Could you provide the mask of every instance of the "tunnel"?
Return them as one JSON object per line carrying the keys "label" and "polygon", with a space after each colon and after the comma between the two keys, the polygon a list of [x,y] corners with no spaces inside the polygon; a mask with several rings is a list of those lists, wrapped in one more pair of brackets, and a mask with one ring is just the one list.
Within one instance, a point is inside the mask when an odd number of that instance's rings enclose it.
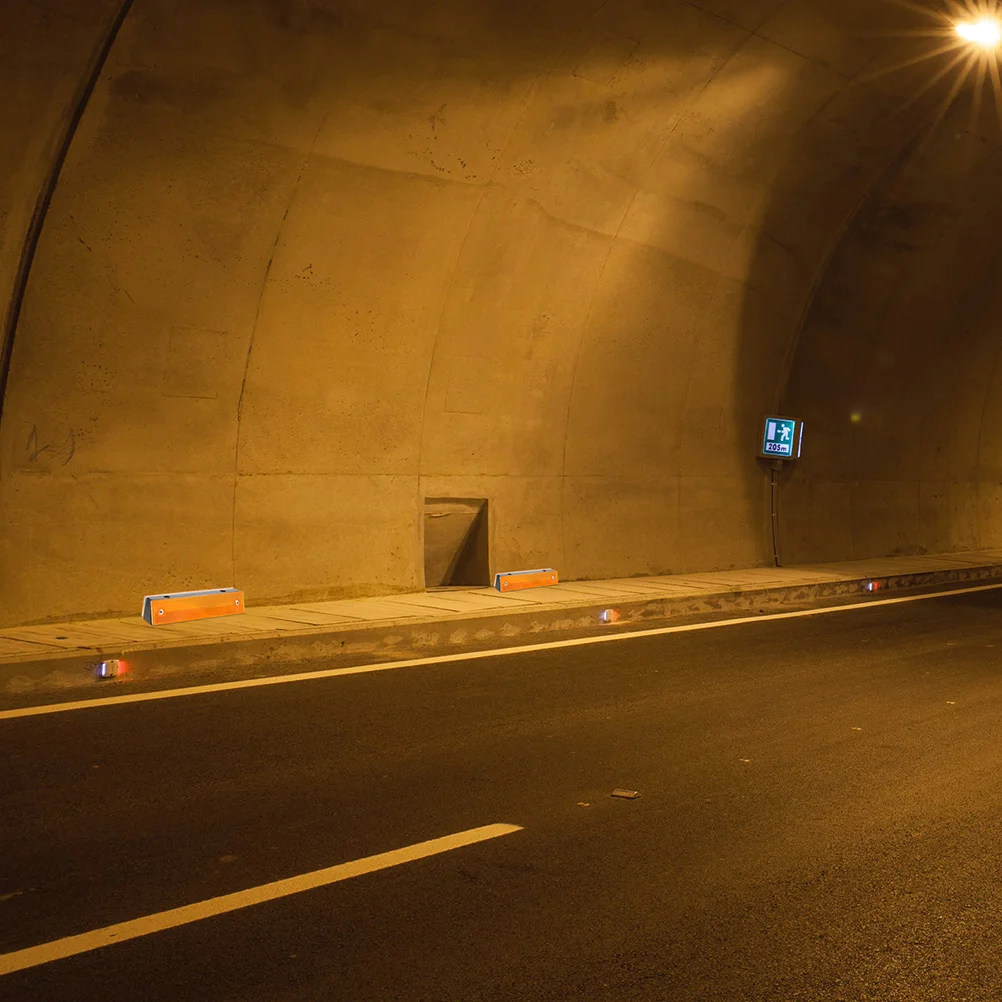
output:
{"label": "tunnel", "polygon": [[[0,295],[4,313],[0,434],[0,626],[136,612],[145,594],[236,585],[251,604],[411,592],[449,579],[428,580],[427,526],[457,506],[476,520],[483,553],[464,562],[477,585],[499,571],[553,566],[564,580],[620,578],[1002,546],[1002,375],[998,371],[1002,303],[996,63],[955,39],[947,6],[874,0],[27,0],[0,12],[5,114],[0,122]],[[756,456],[763,414],[790,414],[805,421],[803,457],[776,472]]]}

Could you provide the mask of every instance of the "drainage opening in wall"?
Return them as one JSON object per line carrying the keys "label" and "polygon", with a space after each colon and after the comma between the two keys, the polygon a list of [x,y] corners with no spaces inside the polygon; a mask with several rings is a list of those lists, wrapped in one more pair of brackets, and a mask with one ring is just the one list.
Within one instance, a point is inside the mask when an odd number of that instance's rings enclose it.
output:
{"label": "drainage opening in wall", "polygon": [[425,588],[456,586],[490,586],[487,499],[425,498],[423,513]]}

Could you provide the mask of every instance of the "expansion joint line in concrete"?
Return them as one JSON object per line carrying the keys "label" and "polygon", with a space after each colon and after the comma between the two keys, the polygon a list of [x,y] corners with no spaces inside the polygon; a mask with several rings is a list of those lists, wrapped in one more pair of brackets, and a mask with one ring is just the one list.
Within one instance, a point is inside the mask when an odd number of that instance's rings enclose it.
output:
{"label": "expansion joint line in concrete", "polygon": [[251,361],[261,314],[262,305],[267,288],[273,262],[287,219],[301,187],[302,179],[307,169],[329,114],[329,108],[323,114],[292,187],[283,215],[277,227],[262,280],[244,363],[244,368],[237,402],[233,465],[233,485],[231,515],[231,581],[235,588],[237,573],[236,546],[237,516],[237,495],[240,477],[240,455],[242,424],[242,416]]}
{"label": "expansion joint line in concrete", "polygon": [[13,288],[0,335],[0,423],[3,416],[5,397],[12,357],[14,340],[22,309],[30,273],[44,224],[62,169],[84,113],[122,26],[133,4],[133,0],[123,0],[102,33],[90,64],[80,83],[50,166],[41,186],[22,246]]}

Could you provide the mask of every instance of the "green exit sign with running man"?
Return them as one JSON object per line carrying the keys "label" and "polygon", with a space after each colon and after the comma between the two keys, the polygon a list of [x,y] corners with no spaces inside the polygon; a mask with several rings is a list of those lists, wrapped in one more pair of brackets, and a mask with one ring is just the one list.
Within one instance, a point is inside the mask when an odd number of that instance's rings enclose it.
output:
{"label": "green exit sign with running man", "polygon": [[803,422],[797,419],[778,416],[764,417],[759,458],[765,458],[791,460],[800,458],[803,438]]}

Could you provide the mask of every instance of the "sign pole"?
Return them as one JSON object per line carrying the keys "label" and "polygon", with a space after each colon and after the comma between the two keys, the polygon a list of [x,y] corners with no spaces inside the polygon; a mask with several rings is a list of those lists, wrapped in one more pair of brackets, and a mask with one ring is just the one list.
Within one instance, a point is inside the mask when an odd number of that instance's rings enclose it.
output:
{"label": "sign pole", "polygon": [[770,472],[770,517],[773,555],[775,567],[781,567],[779,514],[778,509],[779,485],[779,471],[784,468],[785,463],[797,460],[801,456],[804,424],[800,419],[767,414],[763,421],[758,458],[766,461]]}

